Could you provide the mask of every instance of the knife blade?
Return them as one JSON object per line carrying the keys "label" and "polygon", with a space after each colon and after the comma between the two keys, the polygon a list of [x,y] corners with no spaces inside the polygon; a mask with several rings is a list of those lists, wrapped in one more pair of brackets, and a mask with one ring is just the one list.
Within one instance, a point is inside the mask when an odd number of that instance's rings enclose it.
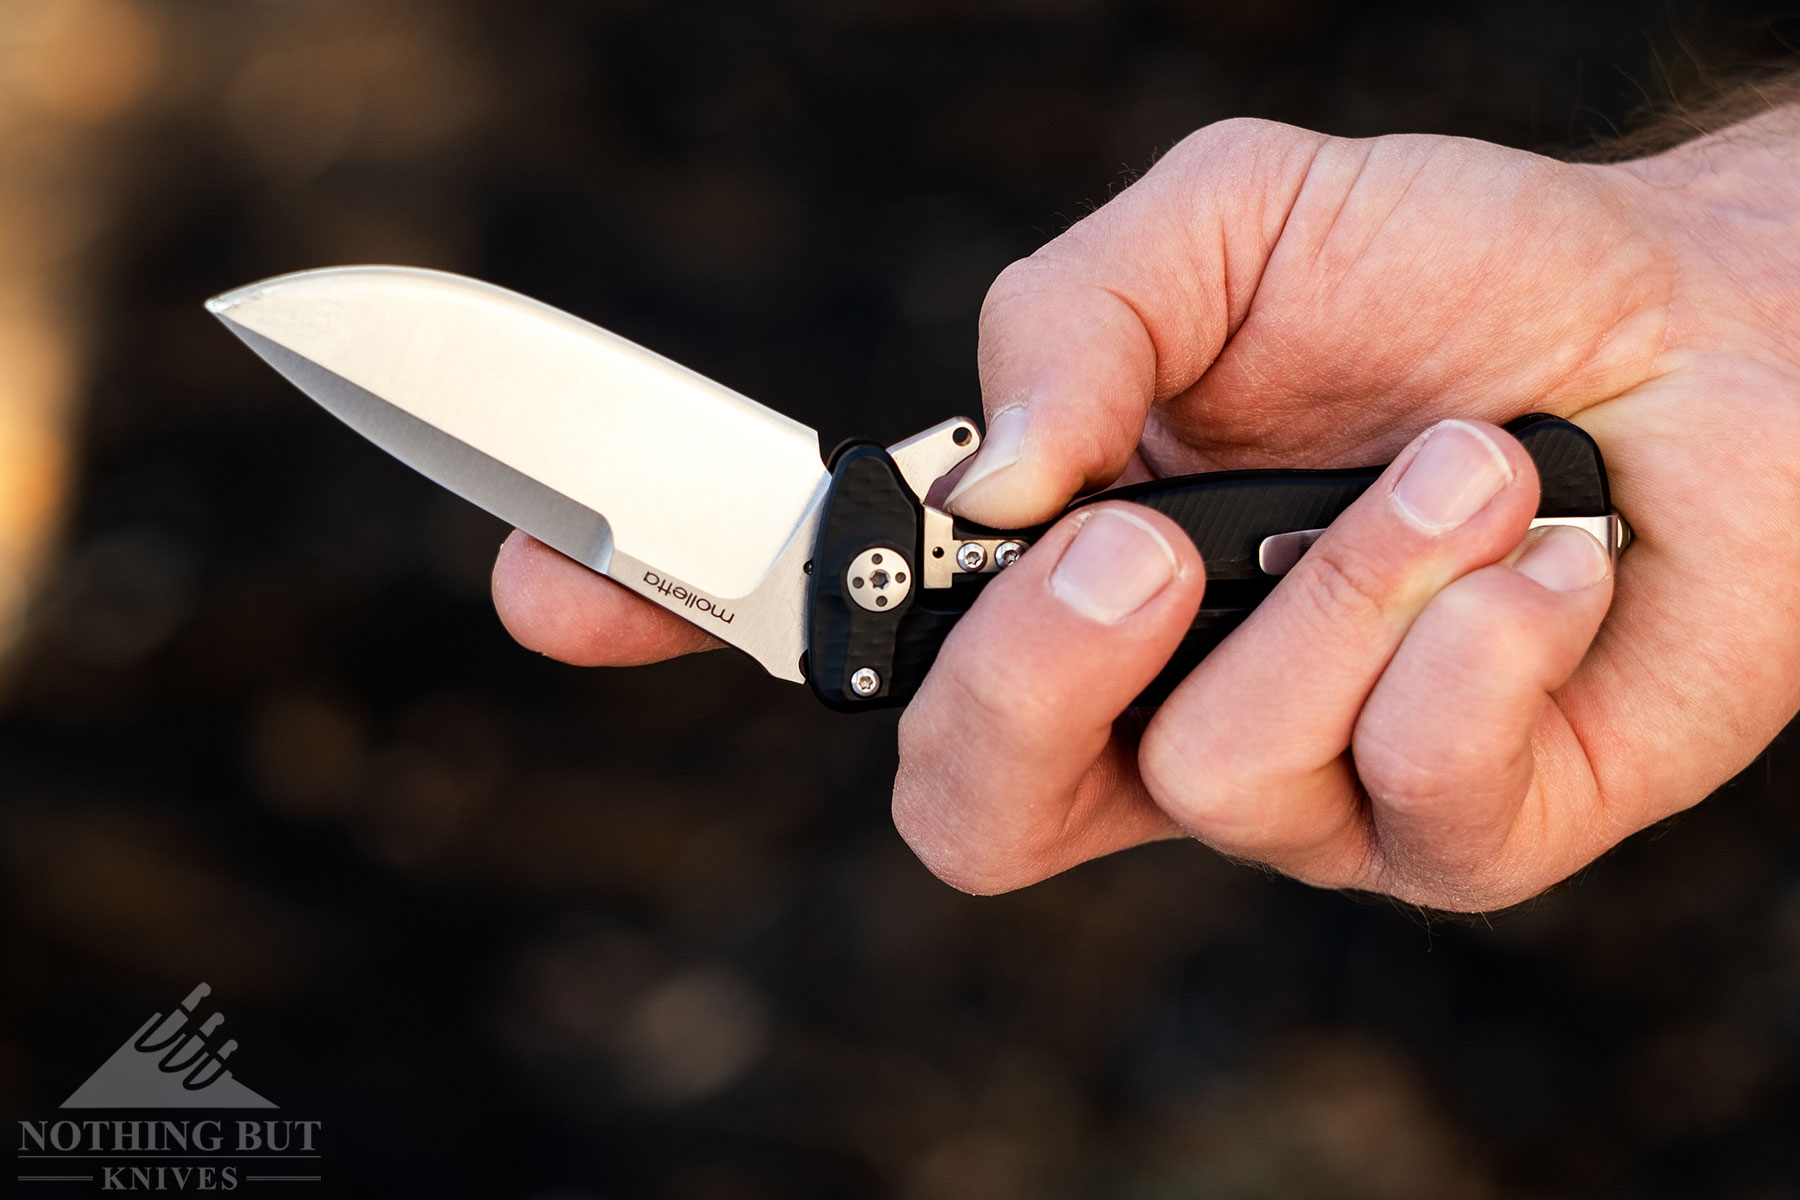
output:
{"label": "knife blade", "polygon": [[750,653],[772,674],[798,682],[805,577],[801,569],[828,480],[813,430],[622,338],[516,293],[461,276],[419,269],[365,266],[306,271],[262,281],[210,299],[206,307],[251,348],[327,410],[416,470],[566,554]]}
{"label": "knife blade", "polygon": [[[267,362],[334,415],[415,469],[573,558],[752,655],[771,675],[808,685],[830,706],[849,711],[902,704],[917,690],[947,634],[993,576],[1015,560],[1047,529],[996,530],[964,522],[925,502],[932,484],[979,448],[979,430],[956,417],[890,447],[850,442],[822,462],[813,430],[648,350],[528,297],[466,277],[414,268],[361,265],[306,271],[254,283],[207,301],[208,309]],[[1190,632],[1141,702],[1154,703],[1254,609],[1318,536],[1385,468],[1231,471],[1156,480],[1102,493],[1157,508],[1191,536],[1207,565],[1207,591]],[[1589,530],[1616,556],[1629,541],[1629,528],[1612,509],[1603,457],[1587,433],[1553,415],[1531,414],[1508,424],[1539,468],[1541,499],[1536,524],[1573,524]]]}

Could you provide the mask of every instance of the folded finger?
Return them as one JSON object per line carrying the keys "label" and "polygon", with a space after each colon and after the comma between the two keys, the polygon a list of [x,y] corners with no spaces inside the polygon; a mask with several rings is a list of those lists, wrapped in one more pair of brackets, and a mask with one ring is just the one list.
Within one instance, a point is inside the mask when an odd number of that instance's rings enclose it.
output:
{"label": "folded finger", "polygon": [[1419,614],[1453,580],[1502,558],[1519,543],[1537,505],[1536,472],[1520,443],[1497,428],[1476,422],[1444,421],[1423,433],[1331,527],[1247,620],[1174,691],[1147,729],[1139,760],[1156,801],[1194,835],[1227,853],[1263,861],[1310,881],[1342,886],[1362,877],[1374,849],[1358,781],[1347,754],[1359,713]]}
{"label": "folded finger", "polygon": [[1035,253],[1002,271],[982,306],[978,361],[989,435],[945,504],[954,511],[989,525],[1013,528],[1048,519],[1075,495],[1113,482],[1140,444],[1152,405],[1182,393],[1205,373],[1243,316],[1324,136],[1272,122],[1221,122],[1189,136],[1122,194]]}
{"label": "folded finger", "polygon": [[509,633],[523,646],[568,663],[583,666],[623,666],[643,664],[721,646],[717,639],[518,530],[508,536],[498,553],[491,584],[496,611]]}
{"label": "folded finger", "polygon": [[992,583],[955,629],[900,724],[900,762],[893,802],[895,825],[925,864],[943,879],[966,891],[989,893],[1023,886],[1093,857],[1178,831],[1145,795],[1134,768],[1134,747],[1114,738],[1114,723],[1165,663],[1193,619],[1205,581],[1198,554],[1173,521],[1132,504],[1092,505],[1065,519]]}
{"label": "folded finger", "polygon": [[1474,909],[1498,907],[1527,897],[1561,876],[1543,852],[1563,839],[1546,836],[1561,816],[1545,812],[1532,798],[1555,794],[1563,811],[1577,810],[1596,787],[1574,733],[1548,700],[1578,667],[1606,612],[1611,592],[1611,563],[1600,543],[1578,528],[1536,530],[1515,560],[1475,571],[1448,585],[1420,613],[1361,711],[1351,743],[1358,774],[1367,791],[1383,876],[1368,885],[1441,908]]}

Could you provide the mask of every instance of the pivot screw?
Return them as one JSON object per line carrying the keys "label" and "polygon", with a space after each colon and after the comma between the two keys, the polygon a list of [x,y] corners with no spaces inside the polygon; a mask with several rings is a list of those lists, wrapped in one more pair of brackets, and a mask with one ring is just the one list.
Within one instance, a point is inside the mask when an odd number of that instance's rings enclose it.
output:
{"label": "pivot screw", "polygon": [[994,557],[996,565],[1001,568],[1010,567],[1020,556],[1024,550],[1023,543],[1009,540],[1000,543],[996,546]]}
{"label": "pivot screw", "polygon": [[906,599],[911,589],[911,578],[905,556],[891,546],[870,547],[856,556],[846,568],[845,579],[849,599],[859,607],[872,612],[889,611]]}
{"label": "pivot screw", "polygon": [[851,675],[850,682],[852,690],[860,697],[871,697],[880,689],[881,681],[879,674],[871,668],[864,667],[858,669]]}
{"label": "pivot screw", "polygon": [[978,572],[986,565],[987,557],[985,549],[975,542],[964,542],[957,550],[956,556],[959,566],[966,572]]}

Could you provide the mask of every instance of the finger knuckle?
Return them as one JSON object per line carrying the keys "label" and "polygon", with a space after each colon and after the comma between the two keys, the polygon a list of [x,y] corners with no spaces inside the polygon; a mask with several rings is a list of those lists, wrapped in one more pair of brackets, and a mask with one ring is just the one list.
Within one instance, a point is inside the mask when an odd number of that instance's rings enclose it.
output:
{"label": "finger knuckle", "polygon": [[1357,772],[1378,811],[1414,822],[1427,819],[1455,805],[1455,780],[1467,777],[1454,760],[1460,756],[1453,746],[1419,747],[1402,731],[1389,731],[1374,735],[1359,734],[1354,749]]}
{"label": "finger knuckle", "polygon": [[1157,171],[1168,170],[1186,176],[1197,203],[1202,196],[1215,195],[1223,185],[1248,195],[1259,195],[1268,190],[1286,192],[1290,182],[1304,174],[1304,166],[1328,137],[1280,122],[1250,117],[1233,117],[1203,126],[1178,142],[1157,166]]}
{"label": "finger knuckle", "polygon": [[1151,734],[1140,745],[1138,758],[1139,774],[1156,805],[1192,837],[1223,853],[1256,861],[1268,856],[1281,844],[1284,832],[1279,815],[1271,805],[1257,802],[1259,791],[1234,764],[1233,757],[1189,727],[1180,739]]}
{"label": "finger knuckle", "polygon": [[1015,865],[988,854],[927,857],[909,841],[909,845],[934,877],[955,890],[974,896],[996,896],[1028,886],[1035,878],[1019,871]]}
{"label": "finger knuckle", "polygon": [[1017,688],[998,672],[973,664],[956,664],[954,670],[930,674],[918,698],[902,715],[898,731],[899,763],[893,793],[892,816],[897,831],[925,866],[944,883],[970,894],[997,894],[1040,879],[1054,829],[1045,827],[1041,808],[1020,795],[997,793],[983,766],[967,755],[971,744],[1027,759],[1056,751],[1055,722],[1044,710],[1043,701],[1028,689]]}
{"label": "finger knuckle", "polygon": [[947,835],[941,823],[931,819],[931,809],[903,802],[897,793],[893,813],[894,825],[901,838],[925,867],[936,877],[953,888],[971,894],[984,895],[1006,890],[995,858],[964,839]]}
{"label": "finger knuckle", "polygon": [[1506,893],[1513,883],[1500,858],[1509,827],[1496,824],[1491,813],[1470,810],[1468,790],[1462,782],[1478,764],[1456,761],[1457,753],[1421,757],[1394,750],[1385,755],[1372,755],[1359,744],[1356,763],[1368,796],[1372,823],[1382,850],[1386,876],[1381,890],[1435,907],[1479,909],[1492,906],[1493,897]]}
{"label": "finger knuckle", "polygon": [[1027,752],[1053,751],[1069,722],[1065,712],[1069,698],[1056,686],[1026,679],[1002,655],[986,655],[959,660],[941,679],[941,694],[934,698],[937,707],[954,716],[966,728],[983,730],[986,736]]}
{"label": "finger knuckle", "polygon": [[1215,160],[1219,155],[1251,152],[1271,142],[1284,140],[1295,131],[1294,127],[1267,119],[1238,116],[1212,122],[1187,135],[1170,150],[1167,158],[1174,161]]}
{"label": "finger knuckle", "polygon": [[1198,786],[1203,774],[1195,769],[1195,755],[1201,749],[1190,740],[1185,744],[1178,744],[1153,732],[1140,743],[1138,758],[1140,776],[1153,799],[1173,820],[1197,837],[1212,824],[1215,811],[1216,779],[1212,788]]}
{"label": "finger knuckle", "polygon": [[909,778],[909,762],[904,756],[893,794],[892,817],[897,833],[931,874],[957,890],[976,895],[994,895],[1033,882],[1031,855],[1021,852],[979,809],[980,805],[936,777],[928,781]]}
{"label": "finger knuckle", "polygon": [[986,292],[978,319],[978,332],[991,334],[993,321],[1014,302],[1041,292],[1052,283],[1061,267],[1041,250],[1010,263],[999,272]]}
{"label": "finger knuckle", "polygon": [[1328,540],[1317,546],[1303,558],[1301,567],[1288,578],[1301,603],[1299,610],[1323,629],[1339,628],[1347,624],[1357,626],[1381,620],[1387,611],[1393,587],[1389,574],[1372,556],[1344,544],[1333,544]]}

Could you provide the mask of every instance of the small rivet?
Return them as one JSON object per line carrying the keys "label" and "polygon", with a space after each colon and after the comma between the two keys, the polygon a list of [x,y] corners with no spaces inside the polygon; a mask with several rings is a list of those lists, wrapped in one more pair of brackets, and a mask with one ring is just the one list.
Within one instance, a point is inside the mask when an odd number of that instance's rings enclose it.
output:
{"label": "small rivet", "polygon": [[852,690],[858,695],[864,697],[873,696],[879,689],[881,685],[880,677],[877,672],[870,668],[865,667],[857,669],[852,675],[850,681]]}
{"label": "small rivet", "polygon": [[1002,569],[1015,563],[1024,550],[1023,544],[1016,541],[1004,541],[996,546],[994,556],[996,565]]}
{"label": "small rivet", "polygon": [[957,562],[965,572],[978,572],[986,565],[987,557],[985,549],[975,542],[965,542],[957,549]]}
{"label": "small rivet", "polygon": [[877,596],[875,602],[878,607],[885,607],[888,603],[888,598],[885,596]]}
{"label": "small rivet", "polygon": [[933,547],[932,554],[933,558],[942,558],[945,552],[944,548],[941,546]]}
{"label": "small rivet", "polygon": [[963,426],[955,429],[952,434],[952,441],[958,446],[962,446],[966,445],[970,442],[972,434],[970,428]]}
{"label": "small rivet", "polygon": [[902,584],[906,582],[906,576],[904,572],[897,572],[894,578],[895,582]]}
{"label": "small rivet", "polygon": [[852,579],[852,584],[853,588],[860,588],[864,586],[864,580],[860,577]]}
{"label": "small rivet", "polygon": [[880,553],[874,553],[871,558],[872,563],[878,565],[883,562],[883,555]]}

